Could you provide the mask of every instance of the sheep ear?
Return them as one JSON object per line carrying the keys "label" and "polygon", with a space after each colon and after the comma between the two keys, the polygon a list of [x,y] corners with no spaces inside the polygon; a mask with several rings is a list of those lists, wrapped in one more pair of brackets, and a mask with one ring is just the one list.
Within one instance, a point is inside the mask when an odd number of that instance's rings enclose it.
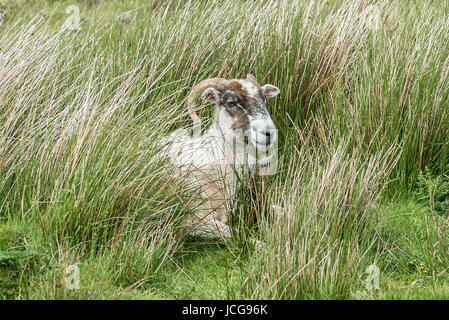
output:
{"label": "sheep ear", "polygon": [[203,103],[215,103],[219,101],[220,97],[219,98],[219,93],[216,89],[212,88],[207,88],[202,94],[202,99]]}
{"label": "sheep ear", "polygon": [[263,92],[266,97],[267,98],[271,98],[277,96],[280,92],[279,88],[270,84],[266,84],[261,88]]}

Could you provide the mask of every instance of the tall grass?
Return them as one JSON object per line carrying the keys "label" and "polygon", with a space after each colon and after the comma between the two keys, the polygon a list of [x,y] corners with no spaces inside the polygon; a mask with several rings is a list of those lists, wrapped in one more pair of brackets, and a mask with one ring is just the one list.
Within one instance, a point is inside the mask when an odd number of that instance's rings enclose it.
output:
{"label": "tall grass", "polygon": [[[34,20],[15,33],[12,29],[2,36],[2,101],[1,120],[2,126],[1,181],[0,190],[2,200],[1,211],[25,223],[34,222],[41,228],[43,245],[50,243],[51,256],[55,255],[64,260],[74,261],[80,256],[95,258],[102,255],[110,266],[116,268],[115,277],[121,284],[132,283],[156,271],[175,250],[181,240],[175,227],[183,213],[185,192],[175,180],[169,178],[171,168],[159,159],[156,141],[162,130],[154,130],[176,107],[161,114],[158,109],[165,106],[164,101],[155,101],[155,107],[138,112],[138,108],[159,84],[160,76],[167,70],[160,70],[140,60],[125,73],[108,78],[106,74],[111,66],[112,52],[101,53],[87,43],[66,43],[67,31],[61,29],[54,34]],[[92,60],[81,61],[91,55]],[[164,120],[169,126],[170,120]]]}
{"label": "tall grass", "polygon": [[374,221],[373,217],[374,205],[384,187],[385,180],[396,163],[395,148],[373,155],[367,160],[355,151],[350,155],[345,152],[348,142],[343,142],[332,154],[326,155],[303,140],[305,148],[295,150],[286,170],[291,179],[278,179],[270,191],[266,203],[273,203],[266,214],[260,217],[259,225],[261,238],[266,243],[253,253],[249,266],[250,270],[244,286],[245,294],[253,298],[278,299],[332,298],[337,299],[349,298],[354,289],[360,285],[360,271],[377,260],[371,249],[376,240],[373,225]]}
{"label": "tall grass", "polygon": [[360,285],[360,274],[375,257],[370,249],[375,241],[372,218],[377,200],[384,190],[390,193],[408,190],[426,165],[437,174],[449,171],[449,79],[449,48],[446,39],[449,29],[449,8],[442,4],[376,1],[283,1],[214,1],[97,3],[78,2],[83,16],[79,32],[62,27],[66,16],[41,11],[41,17],[20,19],[20,8],[15,7],[0,32],[0,216],[4,221],[35,226],[41,234],[38,245],[44,258],[41,270],[31,269],[17,297],[58,298],[73,297],[62,285],[65,266],[79,262],[84,269],[84,290],[76,293],[81,298],[121,296],[121,288],[149,283],[177,251],[185,236],[180,222],[185,213],[189,190],[178,181],[173,181],[169,164],[160,159],[158,141],[174,128],[187,125],[184,100],[192,84],[209,77],[237,78],[253,72],[261,83],[272,83],[281,88],[281,96],[268,107],[279,132],[279,172],[273,177],[258,178],[265,188],[253,190],[256,197],[240,201],[250,214],[257,216],[258,236],[266,245],[250,253],[250,271],[242,287],[241,296],[252,298],[346,298]]}

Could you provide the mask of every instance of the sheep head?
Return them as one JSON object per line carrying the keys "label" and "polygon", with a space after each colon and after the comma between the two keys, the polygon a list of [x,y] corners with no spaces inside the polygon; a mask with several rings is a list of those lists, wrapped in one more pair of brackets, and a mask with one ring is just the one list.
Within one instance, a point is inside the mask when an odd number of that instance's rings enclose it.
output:
{"label": "sheep head", "polygon": [[200,119],[195,110],[195,100],[201,96],[204,103],[213,103],[217,106],[214,122],[229,139],[241,138],[241,141],[249,141],[254,146],[261,150],[269,148],[277,139],[276,129],[266,107],[266,103],[267,99],[278,95],[280,91],[277,87],[269,84],[262,86],[259,85],[256,78],[249,73],[245,79],[236,79],[230,80],[219,78],[213,78],[205,80],[192,88],[187,100],[189,113],[194,123],[200,123]]}

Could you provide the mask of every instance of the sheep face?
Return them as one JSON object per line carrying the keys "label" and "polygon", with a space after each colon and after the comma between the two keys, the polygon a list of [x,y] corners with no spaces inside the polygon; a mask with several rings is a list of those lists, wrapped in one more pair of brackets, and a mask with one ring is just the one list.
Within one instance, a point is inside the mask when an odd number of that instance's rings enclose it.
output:
{"label": "sheep face", "polygon": [[275,97],[280,92],[278,88],[269,84],[262,86],[252,81],[247,80],[232,80],[228,86],[221,92],[213,88],[209,88],[203,92],[202,96],[203,102],[214,103],[217,107],[215,113],[215,121],[218,125],[226,140],[247,143],[260,150],[267,150],[276,142],[277,136],[277,131],[269,114],[266,105],[267,98]]}

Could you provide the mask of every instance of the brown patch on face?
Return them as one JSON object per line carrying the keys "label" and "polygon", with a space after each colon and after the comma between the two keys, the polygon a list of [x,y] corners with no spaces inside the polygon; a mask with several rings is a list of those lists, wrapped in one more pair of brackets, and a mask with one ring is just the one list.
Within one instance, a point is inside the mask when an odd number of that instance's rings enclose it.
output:
{"label": "brown patch on face", "polygon": [[[240,82],[236,81],[232,81],[229,85],[225,87],[224,92],[228,90],[232,92],[233,96],[237,99],[238,103],[244,107],[245,109],[251,113],[252,110],[251,110],[253,103],[252,104],[253,97],[249,96],[248,92],[243,88]],[[265,98],[263,94],[262,95],[261,87],[256,83],[255,85],[257,86],[260,100],[261,99],[265,102]]]}
{"label": "brown patch on face", "polygon": [[257,85],[259,94],[255,97],[250,95],[249,94],[239,81],[231,81],[231,83],[226,86],[223,91],[222,100],[221,104],[226,110],[229,115],[233,118],[234,122],[232,126],[232,130],[240,130],[245,131],[249,129],[250,123],[250,118],[260,113],[267,113],[265,105],[266,100],[262,93],[260,86]]}
{"label": "brown patch on face", "polygon": [[232,91],[236,97],[240,100],[244,100],[242,99],[247,96],[247,94],[246,90],[243,89],[241,84],[239,82],[235,81],[231,81],[231,82],[227,87],[226,85],[225,91],[228,90]]}
{"label": "brown patch on face", "polygon": [[225,89],[225,99],[231,97],[235,102],[234,107],[229,107],[225,101],[224,105],[228,113],[235,121],[232,127],[233,130],[240,130],[244,131],[248,129],[249,125],[248,112],[248,102],[247,98],[248,94],[247,92],[238,81],[232,81]]}

